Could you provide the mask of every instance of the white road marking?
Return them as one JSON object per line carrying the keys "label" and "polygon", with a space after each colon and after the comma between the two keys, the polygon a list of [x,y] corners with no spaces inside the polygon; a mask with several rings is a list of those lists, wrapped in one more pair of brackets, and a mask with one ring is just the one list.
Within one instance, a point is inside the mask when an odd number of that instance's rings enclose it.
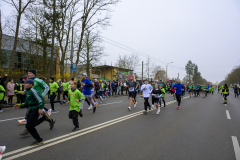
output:
{"label": "white road marking", "polygon": [[26,117],[17,117],[19,118],[14,118],[10,119],[0,120],[0,122],[8,121],[13,120],[25,118]]}
{"label": "white road marking", "polygon": [[240,160],[240,150],[238,141],[236,136],[231,136],[232,138],[233,145],[235,153],[236,159],[236,160]]}
{"label": "white road marking", "polygon": [[98,105],[98,106],[102,106],[106,105],[119,103],[124,102],[122,101],[118,101],[120,102],[116,102],[103,104]]}
{"label": "white road marking", "polygon": [[226,110],[227,119],[231,119],[230,115],[228,110]]}
{"label": "white road marking", "polygon": [[[43,145],[39,146],[30,146],[19,149],[9,152],[5,153],[3,156],[9,158],[3,158],[6,160],[10,160],[24,156],[46,148],[72,139],[95,131],[112,125],[126,120],[137,116],[139,115],[143,115],[143,111],[139,111],[119,118],[114,119],[103,123],[86,128],[78,131],[61,136],[45,141]],[[154,109],[147,111],[150,112],[157,109],[155,107]],[[29,151],[24,151],[27,150]],[[10,156],[12,157],[7,157]],[[56,141],[57,140],[59,141]],[[50,143],[51,142],[53,143]],[[19,153],[20,152],[22,153]],[[19,154],[16,154],[17,153]],[[14,155],[15,154],[17,155]]]}

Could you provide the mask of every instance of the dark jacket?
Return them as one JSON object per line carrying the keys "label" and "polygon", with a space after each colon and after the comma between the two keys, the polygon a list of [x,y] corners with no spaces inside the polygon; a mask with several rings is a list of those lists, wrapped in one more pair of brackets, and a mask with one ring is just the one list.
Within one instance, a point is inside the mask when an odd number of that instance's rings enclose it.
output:
{"label": "dark jacket", "polygon": [[4,78],[0,78],[0,86],[1,84],[4,88],[5,90],[6,88],[5,81],[7,80],[7,76],[2,77]]}
{"label": "dark jacket", "polygon": [[80,89],[81,89],[81,83],[79,79],[77,83],[77,88]]}

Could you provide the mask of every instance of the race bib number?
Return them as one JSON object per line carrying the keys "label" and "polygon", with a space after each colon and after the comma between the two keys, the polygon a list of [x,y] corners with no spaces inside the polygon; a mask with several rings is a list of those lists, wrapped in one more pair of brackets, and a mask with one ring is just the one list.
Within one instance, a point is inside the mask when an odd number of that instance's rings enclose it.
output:
{"label": "race bib number", "polygon": [[146,91],[147,89],[148,88],[144,88],[143,91]]}
{"label": "race bib number", "polygon": [[156,97],[159,97],[159,94],[156,94]]}
{"label": "race bib number", "polygon": [[131,92],[135,91],[134,90],[134,87],[130,87],[129,90]]}
{"label": "race bib number", "polygon": [[92,88],[91,91],[94,91],[94,88]]}

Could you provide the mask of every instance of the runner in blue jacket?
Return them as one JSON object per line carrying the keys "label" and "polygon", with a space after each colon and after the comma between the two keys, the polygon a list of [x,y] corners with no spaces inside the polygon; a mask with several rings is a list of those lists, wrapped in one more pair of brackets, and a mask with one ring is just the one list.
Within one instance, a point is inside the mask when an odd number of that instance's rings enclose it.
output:
{"label": "runner in blue jacket", "polygon": [[181,89],[183,88],[183,84],[181,83],[180,79],[177,81],[179,82],[174,85],[176,97],[177,103],[178,101],[178,105],[177,109],[180,109],[180,105],[181,101],[182,90]]}

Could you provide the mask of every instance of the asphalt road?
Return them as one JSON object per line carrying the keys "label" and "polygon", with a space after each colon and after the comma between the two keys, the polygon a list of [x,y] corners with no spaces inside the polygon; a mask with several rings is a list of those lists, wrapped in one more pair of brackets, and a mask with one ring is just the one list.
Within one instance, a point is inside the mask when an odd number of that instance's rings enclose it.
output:
{"label": "asphalt road", "polygon": [[[240,130],[239,126],[240,118],[240,105],[239,107],[240,98],[235,98],[232,92],[228,98],[228,106],[223,105],[223,100],[221,95],[216,93],[214,95],[210,95],[206,98],[198,97],[186,97],[182,100],[181,109],[177,110],[177,104],[170,95],[166,94],[167,107],[161,109],[160,115],[156,115],[156,110],[149,111],[147,115],[142,115],[143,105],[143,99],[139,96],[137,97],[138,105],[130,111],[127,110],[129,101],[126,96],[120,97],[109,98],[99,105],[95,114],[86,109],[89,107],[85,104],[83,112],[83,118],[79,118],[80,130],[76,132],[70,132],[74,127],[71,120],[68,117],[68,111],[69,107],[67,104],[61,105],[57,103],[55,107],[58,112],[50,115],[57,120],[54,128],[50,131],[48,122],[44,122],[36,128],[45,142],[43,146],[31,147],[27,146],[35,140],[30,136],[21,138],[18,134],[24,130],[24,125],[17,123],[18,117],[24,117],[25,109],[14,110],[10,108],[6,108],[0,115],[0,145],[6,145],[7,149],[3,155],[3,160],[7,159],[30,160],[64,160],[71,159],[76,160],[80,159],[87,160],[110,160],[114,159],[119,160],[147,159],[186,160],[232,160],[240,158],[240,150],[238,142],[240,139]],[[49,103],[45,106],[50,108]]]}

